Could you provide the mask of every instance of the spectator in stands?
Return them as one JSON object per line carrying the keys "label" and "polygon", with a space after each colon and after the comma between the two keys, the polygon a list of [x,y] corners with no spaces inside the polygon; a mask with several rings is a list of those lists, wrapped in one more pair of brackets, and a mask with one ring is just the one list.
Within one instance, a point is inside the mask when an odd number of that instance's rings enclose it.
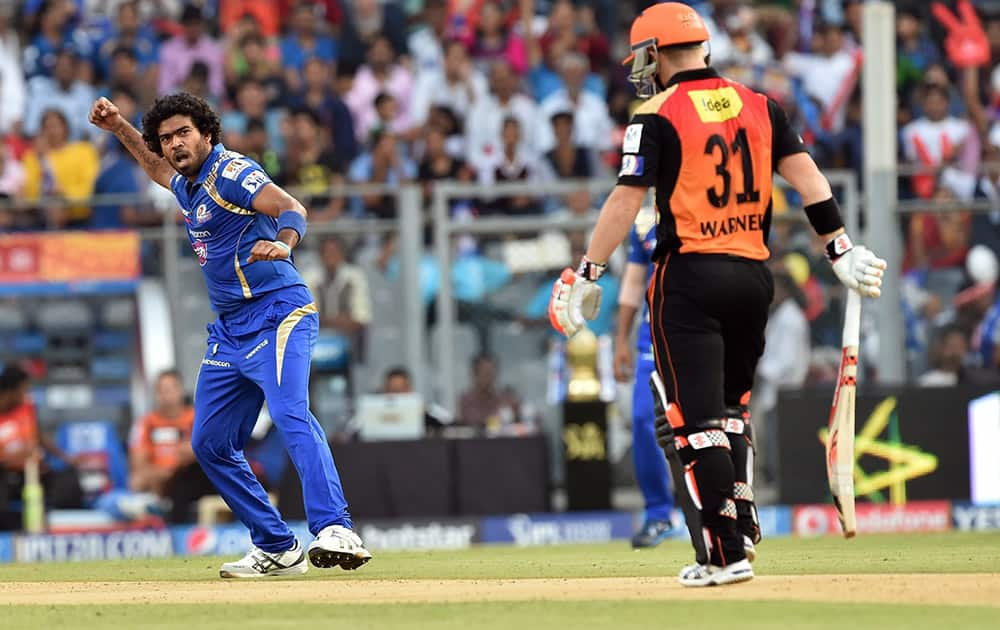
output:
{"label": "spectator in stands", "polygon": [[766,477],[774,478],[776,453],[767,454],[767,446],[775,443],[771,438],[776,434],[777,426],[773,416],[779,391],[784,388],[799,388],[803,386],[809,373],[810,359],[810,326],[803,310],[805,299],[791,275],[785,270],[780,268],[774,272],[774,296],[765,333],[765,348],[757,367],[754,391],[751,401],[755,423],[754,444],[761,456]]}
{"label": "spectator in stands", "polygon": [[227,93],[230,98],[234,98],[241,84],[248,80],[254,80],[262,84],[266,90],[269,104],[274,104],[283,97],[284,83],[281,76],[277,49],[269,46],[263,36],[252,30],[234,42],[230,39],[230,44],[227,49],[225,70]]}
{"label": "spectator in stands", "polygon": [[[523,182],[526,186],[541,181],[543,177],[543,166],[535,156],[524,148],[521,124],[515,117],[504,120],[502,136],[503,145],[500,152],[481,159],[477,165],[479,183],[485,186],[501,183]],[[486,201],[480,205],[480,215],[521,215],[538,213],[542,209],[537,197],[529,194],[506,196]]]}
{"label": "spectator in stands", "polygon": [[354,0],[346,4],[347,18],[343,28],[342,39],[342,62],[349,68],[357,68],[365,59],[369,58],[370,50],[380,38],[385,37],[397,57],[407,54],[406,17],[398,3],[373,0]]}
{"label": "spectator in stands", "polygon": [[151,102],[151,95],[156,93],[152,90],[147,90],[143,88],[148,81],[148,76],[140,72],[138,60],[133,50],[127,47],[120,47],[113,50],[109,56],[107,73],[106,86],[102,91],[102,95],[110,94],[111,89],[124,88],[134,92],[137,96],[141,94],[140,100],[144,103]]}
{"label": "spectator in stands", "polygon": [[26,92],[24,73],[21,63],[21,46],[18,35],[10,23],[15,7],[14,3],[3,3],[0,7],[0,85],[3,91],[3,97],[0,101],[0,137],[9,133],[16,134],[20,131],[25,104]]}
{"label": "spectator in stands", "polygon": [[524,41],[515,33],[506,19],[505,13],[497,0],[485,0],[479,8],[478,21],[473,37],[465,42],[469,49],[472,60],[483,70],[491,66],[494,62],[503,61],[509,64],[513,71],[520,75],[528,70],[528,56]]}
{"label": "spectator in stands", "polygon": [[[910,217],[905,257],[903,263],[903,269],[937,270],[963,267],[969,249],[971,236],[971,217],[967,211],[950,210],[941,212],[924,212],[916,213]],[[941,188],[934,194],[934,200],[945,203],[954,201],[955,197],[949,189]]]}
{"label": "spectator in stands", "polygon": [[805,93],[820,104],[822,111],[820,119],[815,122],[819,130],[835,133],[840,131],[844,125],[847,101],[860,75],[861,58],[859,53],[852,53],[845,48],[842,27],[831,23],[824,23],[817,28],[813,38],[813,52],[808,54],[792,52],[787,54],[782,61],[785,71],[802,81]]}
{"label": "spectator in stands", "polygon": [[[0,144],[0,198],[18,198],[21,194],[25,181],[25,175],[23,166],[19,160],[17,160],[7,146]],[[0,214],[6,215],[9,214],[5,212]],[[4,221],[1,217],[0,221]]]}
{"label": "spectator in stands", "polygon": [[265,121],[258,118],[252,118],[247,121],[245,132],[242,137],[242,144],[239,150],[262,166],[267,174],[275,181],[283,181],[283,165],[284,157],[271,147]]}
{"label": "spectator in stands", "polygon": [[518,120],[522,133],[523,151],[536,152],[536,146],[532,140],[536,135],[535,131],[538,126],[538,107],[532,99],[518,92],[519,80],[508,62],[498,61],[490,69],[490,84],[491,94],[476,103],[466,120],[467,154],[471,163],[476,164],[495,155],[501,151],[503,146],[502,134],[505,122],[509,117]]}
{"label": "spectator in stands", "polygon": [[44,196],[60,197],[72,203],[65,206],[47,205],[45,209],[45,223],[53,227],[82,227],[87,225],[91,212],[86,202],[92,196],[100,167],[100,160],[97,150],[91,143],[83,141],[70,142],[68,122],[64,113],[56,108],[42,113],[41,128],[32,149],[27,152],[24,159],[25,179],[24,196],[30,200],[37,200]]}
{"label": "spectator in stands", "polygon": [[208,68],[207,84],[210,94],[216,102],[224,96],[224,52],[220,44],[204,30],[206,21],[198,7],[194,5],[186,5],[181,16],[182,33],[165,42],[160,49],[160,68],[158,80],[158,91],[161,95],[174,92],[186,80],[195,64],[200,61]]}
{"label": "spectator in stands", "polygon": [[21,500],[26,462],[33,459],[39,463],[42,475],[41,480],[47,505],[56,508],[81,508],[82,493],[75,470],[71,467],[58,470],[48,466],[42,458],[46,450],[65,464],[74,464],[73,460],[60,450],[51,439],[39,432],[34,405],[28,394],[30,382],[29,375],[17,365],[7,364],[0,374],[0,530],[20,529],[21,519],[19,511],[13,511],[11,503]]}
{"label": "spectator in stands", "polygon": [[772,49],[756,30],[757,14],[755,8],[743,3],[723,19],[723,24],[730,43],[729,52],[725,62],[748,67],[763,66],[770,64],[774,57]]}
{"label": "spectator in stands", "polygon": [[35,76],[28,82],[28,98],[25,111],[24,126],[25,133],[30,136],[35,136],[39,133],[43,111],[56,110],[62,112],[70,127],[70,140],[79,140],[95,136],[98,130],[87,122],[90,108],[96,97],[96,91],[93,86],[80,80],[79,67],[86,62],[78,58],[73,49],[65,48],[57,52],[51,76]]}
{"label": "spectator in stands", "polygon": [[421,26],[411,33],[408,40],[408,49],[414,64],[414,70],[418,76],[426,72],[439,72],[443,70],[444,60],[444,49],[443,44],[447,36],[448,20],[448,0],[426,0],[422,15]]}
{"label": "spectator in stands", "polygon": [[323,127],[319,118],[313,110],[304,108],[296,111],[292,117],[295,141],[294,150],[289,152],[282,165],[281,186],[297,191],[303,202],[309,207],[311,220],[317,222],[333,220],[341,215],[344,205],[344,197],[329,195],[329,188],[342,185],[345,181],[346,167],[330,144],[330,131]]}
{"label": "spectator in stands", "polygon": [[[396,136],[389,131],[375,128],[371,133],[370,149],[354,160],[349,169],[348,180],[355,183],[368,183],[395,186],[414,180],[417,174],[417,166],[403,154]],[[351,211],[356,217],[371,216],[381,218],[394,218],[396,213],[395,196],[379,193],[370,193],[351,199]]]}
{"label": "spectator in stands", "polygon": [[143,93],[152,92],[155,88],[158,71],[159,51],[159,43],[153,30],[148,23],[144,24],[140,19],[137,1],[129,0],[118,5],[115,26],[109,37],[98,48],[98,75],[103,78],[110,78],[116,52],[122,50],[127,51],[135,61],[143,84],[133,84],[129,87]]}
{"label": "spectator in stands", "polygon": [[321,243],[321,254],[323,266],[322,275],[314,281],[314,291],[320,313],[320,324],[322,329],[334,331],[347,339],[350,344],[352,361],[364,362],[363,352],[365,335],[372,318],[372,303],[367,279],[361,268],[348,262],[346,258],[346,248],[343,240],[336,236],[326,236]]}
{"label": "spectator in stands", "polygon": [[[579,53],[568,53],[559,60],[559,69],[564,87],[551,95],[542,102],[539,111],[540,117],[547,122],[556,112],[573,111],[574,128],[573,133],[575,144],[596,152],[603,152],[612,148],[612,135],[614,124],[610,117],[606,99],[584,90],[584,81],[587,72],[588,64],[586,57]],[[542,124],[539,130],[543,137],[539,142],[540,151],[546,152],[554,149],[555,141],[551,124]]]}
{"label": "spectator in stands", "polygon": [[[39,75],[50,77],[55,65],[57,53],[64,48],[72,49],[81,57],[88,58],[92,53],[92,41],[82,29],[74,29],[71,20],[77,9],[72,3],[63,0],[45,0],[39,7],[35,19],[30,26],[29,45],[24,49],[23,60],[25,76],[29,79]],[[89,81],[92,77],[88,75],[82,78]]]}
{"label": "spectator in stands", "polygon": [[192,64],[189,74],[182,83],[178,91],[194,95],[207,101],[214,107],[219,107],[219,100],[211,93],[209,85],[210,70],[206,64],[200,61],[197,61]]}
{"label": "spectator in stands", "polygon": [[573,53],[582,54],[587,61],[587,71],[584,78],[584,89],[604,99],[606,95],[606,86],[603,78],[592,70],[593,61],[588,54],[589,48],[585,42],[593,37],[584,33],[585,29],[591,29],[591,25],[581,25],[579,35],[573,21],[573,8],[570,2],[564,0],[556,4],[549,19],[549,28],[540,40],[534,37],[531,30],[525,26],[526,38],[530,62],[530,70],[527,75],[529,90],[534,99],[541,102],[564,87],[563,79],[559,70],[560,62],[566,55]]}
{"label": "spectator in stands", "polygon": [[372,43],[367,56],[367,63],[359,68],[354,78],[352,86],[344,99],[352,114],[357,138],[362,142],[367,140],[377,120],[374,101],[377,95],[384,92],[393,96],[399,104],[399,111],[392,125],[396,132],[408,132],[412,125],[411,108],[413,77],[405,67],[398,63],[391,43],[386,36],[378,36]]}
{"label": "spectator in stands", "polygon": [[902,94],[906,94],[921,81],[927,68],[940,60],[940,52],[925,30],[923,18],[914,4],[904,4],[896,8],[897,66],[898,85]]}
{"label": "spectator in stands", "polygon": [[498,432],[502,427],[521,422],[519,398],[514,390],[509,386],[501,388],[497,386],[498,368],[496,359],[492,355],[480,354],[473,359],[471,366],[472,386],[461,394],[456,423],[472,426],[491,433]]}
{"label": "spectator in stands", "polygon": [[194,419],[194,408],[187,402],[180,372],[171,369],[161,372],[155,382],[155,408],[137,421],[132,428],[129,449],[129,489],[138,493],[151,493],[170,500],[172,504],[168,519],[172,522],[192,522],[191,507],[198,498],[207,494],[213,494],[214,490],[195,459],[191,444],[191,436]]}
{"label": "spectator in stands", "polygon": [[254,119],[263,121],[267,130],[269,143],[276,150],[281,152],[284,148],[284,142],[281,136],[281,129],[283,114],[281,110],[268,108],[268,97],[264,85],[253,79],[248,79],[239,85],[237,92],[236,108],[222,114],[221,119],[226,143],[237,147],[243,145],[248,121]]}
{"label": "spectator in stands", "polygon": [[471,63],[467,50],[462,42],[453,39],[445,45],[445,57],[442,71],[424,71],[417,75],[412,107],[413,123],[418,126],[426,123],[431,105],[442,104],[449,106],[456,115],[464,119],[477,102],[485,98],[489,91],[488,83],[482,72]]}
{"label": "spectator in stands", "polygon": [[294,8],[288,23],[288,33],[280,42],[280,57],[286,85],[293,91],[298,91],[302,84],[302,75],[306,62],[313,57],[330,64],[336,61],[338,54],[337,42],[323,31],[323,22],[317,19],[315,7],[308,3],[298,3]]}
{"label": "spectator in stands", "polygon": [[357,156],[359,149],[352,114],[345,103],[333,88],[333,83],[330,79],[332,71],[331,65],[314,56],[306,62],[303,75],[303,86],[301,91],[289,95],[288,101],[291,109],[309,108],[319,117],[322,127],[332,131],[333,151],[342,162],[348,163]]}
{"label": "spectator in stands", "polygon": [[551,171],[551,179],[589,178],[594,176],[596,172],[594,154],[586,148],[575,143],[573,139],[574,121],[574,115],[572,111],[567,109],[553,113],[550,117],[550,121],[554,138],[554,146],[546,155],[546,162]]}
{"label": "spectator in stands", "polygon": [[417,178],[424,187],[425,204],[430,201],[433,182],[443,180],[466,182],[470,181],[472,177],[471,171],[463,160],[450,154],[447,150],[447,139],[446,132],[438,127],[428,126],[424,134],[424,148],[423,157],[419,165]]}
{"label": "spectator in stands", "polygon": [[918,380],[919,386],[935,387],[954,386],[964,381],[963,374],[963,368],[969,348],[969,341],[964,331],[956,326],[945,326],[936,333],[934,341],[932,341],[929,353],[930,370],[922,375]]}
{"label": "spectator in stands", "polygon": [[[379,393],[392,395],[409,394],[414,393],[412,378],[409,371],[405,367],[397,366],[388,369],[384,375],[381,389]],[[451,423],[451,418],[447,411],[435,404],[429,404],[424,407],[425,428],[430,434]]]}
{"label": "spectator in stands", "polygon": [[934,169],[957,160],[968,142],[974,138],[974,129],[967,120],[949,115],[949,91],[938,83],[932,83],[923,85],[923,116],[906,125],[901,131],[902,147],[905,158],[909,163],[926,167],[931,174],[915,175],[912,179],[913,192],[920,197],[929,198],[934,195],[935,187]]}

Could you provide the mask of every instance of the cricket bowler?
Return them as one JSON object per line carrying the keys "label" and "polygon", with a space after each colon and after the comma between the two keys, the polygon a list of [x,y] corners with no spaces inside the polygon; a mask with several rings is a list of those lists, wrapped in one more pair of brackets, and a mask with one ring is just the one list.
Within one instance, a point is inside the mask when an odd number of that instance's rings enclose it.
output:
{"label": "cricket bowler", "polygon": [[[222,578],[252,578],[306,573],[308,567],[356,569],[372,558],[353,528],[340,480],[323,430],[308,408],[308,386],[311,357],[319,326],[315,301],[293,263],[293,250],[307,232],[306,208],[272,181],[258,163],[221,145],[220,118],[204,100],[184,92],[158,98],[143,119],[141,135],[106,97],[95,101],[89,122],[116,135],[154,182],[172,191],[182,211],[188,236],[203,271],[216,320],[208,326],[208,340],[195,391],[192,446],[200,465],[235,515],[249,529],[253,546],[243,559],[221,565]],[[309,530],[315,537],[305,552],[275,508],[242,453],[265,400],[301,479]]]}

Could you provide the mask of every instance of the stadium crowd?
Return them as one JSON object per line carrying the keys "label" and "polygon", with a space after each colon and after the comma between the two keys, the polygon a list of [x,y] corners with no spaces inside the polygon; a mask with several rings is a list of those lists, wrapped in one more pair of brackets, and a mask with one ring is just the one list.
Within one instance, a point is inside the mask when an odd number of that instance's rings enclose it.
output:
{"label": "stadium crowd", "polygon": [[[53,229],[109,229],[160,225],[169,203],[88,203],[93,195],[147,192],[151,184],[117,141],[86,124],[86,112],[96,96],[108,95],[136,124],[154,97],[181,89],[204,97],[222,113],[225,146],[256,158],[278,183],[300,194],[316,224],[342,217],[394,218],[396,197],[375,193],[346,198],[330,194],[330,188],[349,182],[388,184],[453,180],[485,184],[613,176],[618,166],[618,146],[636,100],[622,65],[628,23],[650,0],[206,0],[202,2],[102,0],[30,0],[0,6],[0,194],[17,202],[16,209],[0,213],[0,230]],[[988,2],[979,3],[985,58],[956,59],[955,33],[933,16],[928,2],[897,2],[900,163],[914,167],[899,183],[902,198],[927,201],[927,211],[910,215],[899,225],[906,239],[904,305],[911,374],[936,384],[994,377],[1000,370],[995,282],[1000,233],[1000,211],[971,213],[960,206],[978,199],[1000,204],[996,173],[982,169],[1000,155],[999,70],[989,63],[1000,50],[1000,12]],[[705,16],[712,35],[711,60],[723,73],[768,93],[783,105],[822,166],[862,172],[863,142],[859,77],[864,53],[860,0],[768,1],[715,0],[693,3]],[[839,346],[838,291],[818,245],[796,220],[796,198],[778,194],[772,247],[776,270],[790,275],[788,309],[805,318],[814,359],[803,363],[808,348],[792,348],[762,379],[781,386],[831,378],[836,361],[826,349]],[[453,204],[455,215],[506,216],[553,213],[590,216],[599,201],[582,192],[557,199],[517,196]],[[476,324],[497,314],[475,306],[508,281],[513,272],[488,256],[481,256],[463,313]],[[367,318],[364,306],[345,304],[344,318],[331,313],[326,324],[357,337]],[[376,266],[391,276],[394,241],[380,243]],[[531,304],[513,316],[529,324],[544,319]],[[359,245],[352,240],[339,255],[353,261]],[[936,212],[934,203],[958,203],[958,211]],[[974,270],[966,264],[970,250],[978,251]],[[336,294],[357,283],[338,281]],[[489,351],[486,334],[480,334],[480,350]],[[612,318],[596,327],[607,333]]]}

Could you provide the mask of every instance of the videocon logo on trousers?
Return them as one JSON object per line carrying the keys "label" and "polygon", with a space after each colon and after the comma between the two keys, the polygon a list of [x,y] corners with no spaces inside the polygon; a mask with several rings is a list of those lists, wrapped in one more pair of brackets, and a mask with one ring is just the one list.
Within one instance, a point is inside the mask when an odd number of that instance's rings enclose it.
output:
{"label": "videocon logo on trousers", "polygon": [[[882,491],[888,490],[890,504],[903,506],[906,502],[906,481],[933,473],[938,467],[938,457],[923,451],[919,447],[903,443],[896,397],[890,395],[879,403],[856,433],[855,440],[855,460],[854,471],[855,495],[877,502],[885,501]],[[887,468],[869,472],[864,469],[860,462],[863,456],[886,461]],[[820,441],[825,445],[828,437],[828,428],[824,427],[818,433]]]}

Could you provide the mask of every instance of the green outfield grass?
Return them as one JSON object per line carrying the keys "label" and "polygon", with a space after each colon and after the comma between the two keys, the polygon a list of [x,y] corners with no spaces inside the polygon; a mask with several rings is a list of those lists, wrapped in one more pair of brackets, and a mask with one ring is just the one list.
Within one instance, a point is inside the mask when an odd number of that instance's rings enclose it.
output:
{"label": "green outfield grass", "polygon": [[[3,600],[21,582],[163,582],[185,584],[220,581],[216,574],[223,558],[176,558],[163,560],[23,565],[0,565],[0,627],[7,628],[271,628],[315,626],[321,628],[470,628],[474,630],[553,628],[689,628],[693,630],[749,628],[909,628],[948,626],[954,628],[1000,628],[1000,607],[927,605],[912,596],[909,603],[824,603],[822,592],[815,592],[815,602],[778,594],[765,601],[683,601],[683,590],[675,599],[604,601],[583,595],[579,601],[546,601],[543,593],[513,602],[421,603],[378,603],[377,596],[387,585],[405,585],[412,580],[440,580],[443,593],[448,589],[448,580],[513,580],[521,578],[645,578],[671,576],[692,556],[686,542],[672,541],[654,550],[631,551],[625,543],[524,548],[482,546],[467,551],[378,553],[371,563],[356,573],[312,570],[303,578],[281,579],[282,585],[311,590],[322,600],[329,591],[330,603],[248,603],[178,604],[143,603],[60,605],[39,603],[13,605]],[[833,537],[810,539],[783,538],[764,541],[754,570],[761,576],[899,574],[1000,574],[1000,533],[947,534],[863,536],[849,541]],[[372,583],[374,603],[336,603],[337,582]],[[239,593],[241,584],[229,583],[227,593]]]}
{"label": "green outfield grass", "polygon": [[[681,565],[690,562],[693,553],[686,541],[672,540],[652,550],[633,551],[626,543],[517,548],[506,546],[479,546],[467,551],[382,552],[370,563],[356,573],[312,571],[301,579],[473,579],[595,577],[640,577],[674,575]],[[804,539],[787,537],[766,540],[761,544],[755,570],[762,575],[910,573],[981,573],[1000,572],[1000,532],[861,536],[847,541],[837,537]],[[169,581],[218,580],[218,565],[234,557],[186,557],[165,559],[48,564],[22,564],[0,565],[0,581],[127,581],[146,580]]]}

